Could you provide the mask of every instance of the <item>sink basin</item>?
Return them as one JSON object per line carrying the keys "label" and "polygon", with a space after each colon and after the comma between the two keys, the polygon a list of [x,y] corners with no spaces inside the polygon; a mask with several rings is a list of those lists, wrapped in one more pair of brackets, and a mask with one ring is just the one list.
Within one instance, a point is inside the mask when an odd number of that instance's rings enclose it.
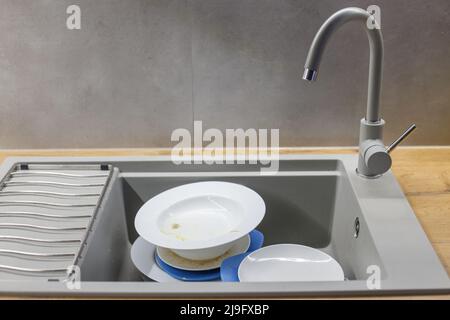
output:
{"label": "sink basin", "polygon": [[[261,175],[260,166],[255,164],[193,165],[174,165],[168,157],[98,157],[94,158],[52,157],[26,157],[8,158],[0,168],[0,178],[6,176],[15,165],[23,163],[102,163],[111,165],[115,170],[79,259],[81,286],[70,290],[65,282],[39,278],[20,281],[10,281],[0,280],[0,293],[9,295],[122,296],[204,296],[208,297],[229,296],[282,296],[345,295],[445,293],[450,292],[449,278],[422,229],[394,176],[390,171],[379,179],[366,179],[356,175],[357,155],[287,155],[280,157],[279,172],[274,175]],[[267,208],[265,217],[258,228],[265,235],[265,245],[288,243],[307,245],[322,250],[337,260],[343,268],[346,280],[338,282],[297,282],[231,283],[213,282],[185,283],[158,283],[144,280],[130,261],[130,249],[137,236],[134,226],[134,218],[139,208],[149,199],[161,192],[180,185],[194,182],[211,180],[238,183],[257,191],[264,200]]]}

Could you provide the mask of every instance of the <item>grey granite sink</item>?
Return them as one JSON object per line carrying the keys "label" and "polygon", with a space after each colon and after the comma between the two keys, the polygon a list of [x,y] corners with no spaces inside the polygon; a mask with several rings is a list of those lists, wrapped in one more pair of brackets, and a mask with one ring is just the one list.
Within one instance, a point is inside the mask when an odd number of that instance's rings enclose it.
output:
{"label": "grey granite sink", "polygon": [[[71,163],[91,163],[110,164],[114,169],[110,181],[80,254],[79,261],[81,284],[79,288],[69,288],[66,282],[46,277],[29,277],[23,280],[7,280],[10,271],[0,270],[0,293],[11,295],[43,295],[160,296],[280,296],[439,293],[450,292],[450,281],[391,171],[377,179],[365,179],[356,174],[357,155],[301,155],[296,156],[281,156],[278,173],[273,175],[261,175],[259,166],[250,164],[210,165],[206,164],[188,165],[175,165],[166,157],[43,158],[8,158],[0,168],[0,176],[4,178],[17,164],[50,163],[54,164]],[[192,283],[160,283],[144,281],[130,261],[130,248],[137,236],[134,226],[134,218],[140,206],[153,196],[172,187],[187,183],[206,180],[227,181],[243,184],[253,189],[261,195],[267,206],[266,216],[258,229],[265,234],[265,245],[281,243],[294,243],[315,247],[328,253],[342,265],[347,280],[341,282],[239,283],[206,282]]]}

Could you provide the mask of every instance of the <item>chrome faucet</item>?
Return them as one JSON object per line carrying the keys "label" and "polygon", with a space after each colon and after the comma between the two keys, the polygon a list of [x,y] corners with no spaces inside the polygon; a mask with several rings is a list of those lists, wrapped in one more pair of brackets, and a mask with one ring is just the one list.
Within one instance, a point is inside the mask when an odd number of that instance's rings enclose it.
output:
{"label": "chrome faucet", "polygon": [[370,55],[367,106],[366,116],[360,121],[359,154],[358,166],[357,171],[359,175],[372,178],[380,176],[390,169],[392,161],[389,153],[405,138],[417,127],[414,125],[410,126],[396,141],[386,148],[382,140],[383,133],[383,129],[385,122],[380,116],[380,102],[382,75],[383,59],[383,39],[380,27],[374,15],[363,9],[354,7],[350,7],[338,11],[325,21],[318,31],[313,40],[306,60],[303,80],[316,81],[321,58],[324,50],[327,43],[334,31],[344,24],[350,21],[357,21],[364,26],[369,39]]}

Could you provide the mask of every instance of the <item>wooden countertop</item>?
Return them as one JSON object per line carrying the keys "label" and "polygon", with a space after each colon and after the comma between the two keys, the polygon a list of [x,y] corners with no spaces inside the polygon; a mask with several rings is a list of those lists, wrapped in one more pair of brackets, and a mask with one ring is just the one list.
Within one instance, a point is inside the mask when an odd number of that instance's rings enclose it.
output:
{"label": "wooden countertop", "polygon": [[[392,153],[393,161],[392,169],[424,230],[450,276],[450,146],[447,147],[400,147]],[[3,162],[4,158],[11,156],[147,156],[166,155],[170,154],[170,149],[66,149],[62,150],[0,150],[0,162]],[[281,154],[317,154],[356,153],[356,148],[282,148]],[[434,295],[427,298],[450,299],[450,295]],[[425,298],[425,297],[416,296],[411,298]]]}

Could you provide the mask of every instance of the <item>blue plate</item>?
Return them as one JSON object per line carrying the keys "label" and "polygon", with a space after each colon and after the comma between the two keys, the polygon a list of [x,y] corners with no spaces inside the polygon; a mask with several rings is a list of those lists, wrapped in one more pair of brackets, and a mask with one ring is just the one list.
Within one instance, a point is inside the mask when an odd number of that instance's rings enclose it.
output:
{"label": "blue plate", "polygon": [[247,252],[237,255],[228,258],[223,261],[220,268],[220,277],[222,281],[227,282],[239,282],[238,274],[238,270],[239,266],[243,259],[247,256],[252,252],[262,247],[264,241],[264,237],[262,233],[256,230],[255,230],[250,233],[251,239],[251,243],[249,248]]}
{"label": "blue plate", "polygon": [[259,231],[256,229],[249,233],[250,237],[250,245],[248,251],[247,249],[247,253],[250,253],[261,248],[263,246],[264,240],[264,235]]}
{"label": "blue plate", "polygon": [[[159,258],[155,250],[155,260],[159,267],[167,273],[173,277],[179,280],[186,281],[212,281],[221,279],[221,275],[223,262],[221,268],[203,271],[190,271],[177,268],[171,266],[167,264]],[[262,233],[257,230],[253,230],[250,234],[250,245],[248,251],[242,255],[247,255],[253,251],[258,249],[262,246],[264,239]],[[233,256],[223,261],[228,260],[237,256]]]}
{"label": "blue plate", "polygon": [[220,279],[220,269],[215,269],[203,271],[189,271],[172,267],[161,260],[155,250],[155,260],[159,267],[171,276],[179,280],[186,281],[211,281]]}

